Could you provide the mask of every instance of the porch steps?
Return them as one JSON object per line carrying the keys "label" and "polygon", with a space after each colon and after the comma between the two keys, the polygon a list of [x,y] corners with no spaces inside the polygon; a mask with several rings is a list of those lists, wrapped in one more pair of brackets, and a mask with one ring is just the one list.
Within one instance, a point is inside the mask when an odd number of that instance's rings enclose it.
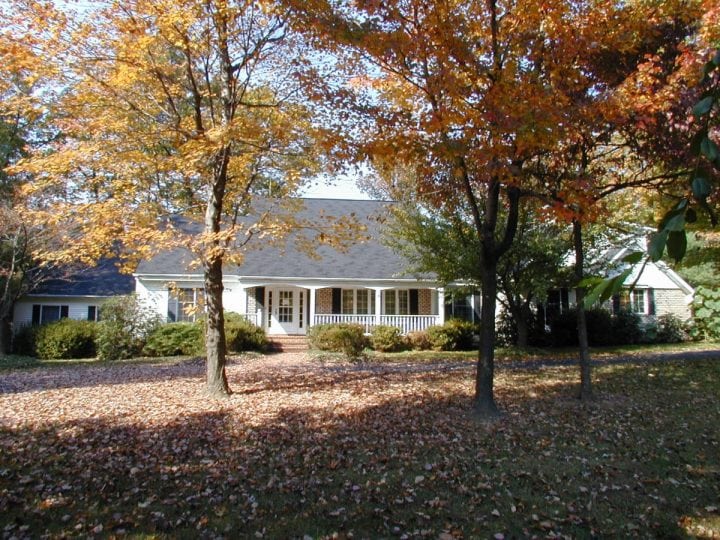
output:
{"label": "porch steps", "polygon": [[269,352],[298,352],[307,351],[309,347],[307,337],[303,335],[289,335],[285,336],[268,336],[268,348]]}

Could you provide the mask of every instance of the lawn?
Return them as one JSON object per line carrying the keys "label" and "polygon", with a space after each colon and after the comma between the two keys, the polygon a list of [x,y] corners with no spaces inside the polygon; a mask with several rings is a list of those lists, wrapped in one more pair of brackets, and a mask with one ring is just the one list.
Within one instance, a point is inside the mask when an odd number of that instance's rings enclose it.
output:
{"label": "lawn", "polygon": [[647,537],[720,536],[720,361],[618,364],[595,369],[598,401],[584,405],[571,398],[576,377],[574,368],[498,369],[496,391],[504,416],[492,424],[480,422],[470,413],[473,368],[453,362],[409,371],[392,364],[282,363],[272,358],[255,357],[236,362],[227,370],[234,395],[223,401],[207,400],[202,391],[202,363],[87,365],[5,371],[0,377],[0,528],[4,537],[75,536],[317,538],[327,536],[363,538],[588,537]]}

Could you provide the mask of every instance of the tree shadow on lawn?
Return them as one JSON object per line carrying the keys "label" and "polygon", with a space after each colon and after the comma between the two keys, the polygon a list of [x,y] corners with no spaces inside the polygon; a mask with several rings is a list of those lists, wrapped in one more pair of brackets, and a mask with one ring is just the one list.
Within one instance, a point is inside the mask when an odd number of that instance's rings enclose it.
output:
{"label": "tree shadow on lawn", "polygon": [[[607,399],[588,405],[567,399],[573,385],[568,374],[499,379],[498,397],[506,406],[506,416],[493,424],[476,424],[470,412],[467,381],[440,374],[417,374],[408,380],[395,376],[398,391],[373,399],[371,390],[355,407],[316,403],[313,407],[277,408],[277,415],[260,423],[250,410],[257,395],[219,411],[188,415],[162,425],[122,425],[97,419],[54,424],[34,430],[0,430],[0,524],[6,533],[33,537],[111,534],[211,537],[215,535],[285,537],[351,532],[356,536],[383,537],[400,536],[436,538],[443,531],[482,538],[500,532],[516,537],[561,533],[575,537],[640,535],[680,537],[687,535],[677,524],[686,515],[709,513],[717,505],[718,459],[718,426],[709,427],[691,408],[674,407],[671,414],[657,414],[667,397],[681,401],[694,377],[677,372],[670,377],[641,377],[634,383],[626,367],[603,370],[596,375],[596,386],[607,396],[623,391],[623,399]],[[693,405],[717,405],[717,393]]]}
{"label": "tree shadow on lawn", "polygon": [[168,381],[176,379],[193,378],[204,375],[204,360],[192,359],[170,364],[147,364],[113,363],[80,365],[76,364],[60,367],[41,367],[29,370],[20,370],[3,373],[0,377],[0,395],[69,388],[80,388],[110,385]]}

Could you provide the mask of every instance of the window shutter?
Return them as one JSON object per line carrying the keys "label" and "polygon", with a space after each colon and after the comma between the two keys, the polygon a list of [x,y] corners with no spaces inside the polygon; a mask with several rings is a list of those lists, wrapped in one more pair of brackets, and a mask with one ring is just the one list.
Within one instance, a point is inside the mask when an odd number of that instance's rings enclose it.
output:
{"label": "window shutter", "polygon": [[654,293],[654,289],[650,288],[648,290],[648,314],[652,316],[656,315],[655,297]]}
{"label": "window shutter", "polygon": [[419,289],[409,289],[409,315],[419,315]]}
{"label": "window shutter", "polygon": [[342,288],[332,288],[332,314],[340,314],[342,310]]}
{"label": "window shutter", "polygon": [[41,305],[36,304],[32,306],[32,325],[36,326],[40,324],[41,309]]}
{"label": "window shutter", "polygon": [[612,313],[614,314],[618,314],[620,310],[620,295],[613,295],[612,300]]}
{"label": "window shutter", "polygon": [[65,305],[61,305],[63,306],[60,306],[60,318],[68,318],[69,314],[69,306]]}
{"label": "window shutter", "polygon": [[255,294],[256,308],[264,308],[265,287],[256,287],[255,290]]}

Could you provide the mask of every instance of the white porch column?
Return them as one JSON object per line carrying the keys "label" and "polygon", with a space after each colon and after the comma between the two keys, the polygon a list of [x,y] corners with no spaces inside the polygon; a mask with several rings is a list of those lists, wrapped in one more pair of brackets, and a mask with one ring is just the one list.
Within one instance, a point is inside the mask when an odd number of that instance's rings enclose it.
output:
{"label": "white porch column", "polygon": [[375,325],[377,326],[381,325],[381,311],[382,289],[378,288],[374,289],[375,299]]}
{"label": "white porch column", "polygon": [[443,288],[437,289],[438,297],[438,308],[439,324],[441,325],[445,323],[445,294]]}
{"label": "white porch column", "polygon": [[308,287],[309,293],[309,319],[307,322],[307,327],[310,327],[314,325],[314,321],[316,310],[316,295],[317,287]]}

